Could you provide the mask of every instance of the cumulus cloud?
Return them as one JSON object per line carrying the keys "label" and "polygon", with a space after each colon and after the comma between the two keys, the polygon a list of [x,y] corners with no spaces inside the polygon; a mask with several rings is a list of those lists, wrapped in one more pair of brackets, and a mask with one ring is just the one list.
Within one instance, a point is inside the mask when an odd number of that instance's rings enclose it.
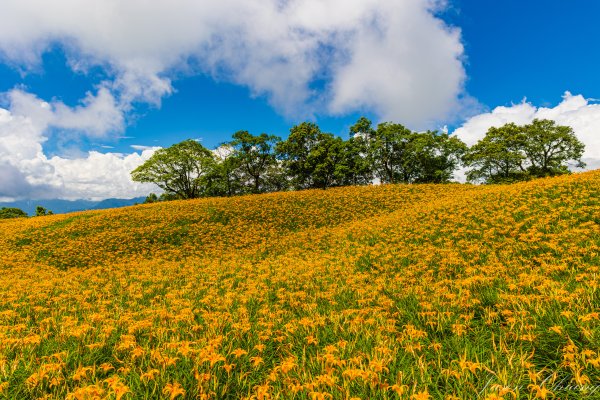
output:
{"label": "cumulus cloud", "polygon": [[[408,124],[424,126],[431,124],[435,118],[441,115],[448,116],[457,102],[456,96],[464,76],[464,70],[459,58],[463,51],[459,30],[449,29],[418,2],[407,2],[404,9],[393,4],[388,8],[381,9],[372,19],[377,29],[370,25],[363,26],[353,37],[348,60],[336,65],[333,76],[331,109],[340,113],[360,109],[376,109],[383,119],[402,121]],[[409,46],[402,38],[410,38]],[[427,31],[421,30],[426,26]]]}
{"label": "cumulus cloud", "polygon": [[9,110],[0,108],[0,198],[5,200],[28,198],[99,199],[110,197],[132,197],[145,195],[154,189],[153,185],[132,182],[129,172],[153,155],[154,149],[147,149],[140,152],[128,154],[89,152],[84,157],[69,159],[56,156],[49,158],[44,154],[42,145],[46,139],[44,135],[44,124],[33,118],[14,114]]}
{"label": "cumulus cloud", "polygon": [[0,6],[0,61],[26,72],[40,68],[43,52],[59,47],[65,51],[68,64],[74,72],[85,74],[93,68],[102,68],[103,80],[74,107],[54,99],[43,99],[19,87],[2,95],[5,108],[0,108],[0,178],[4,188],[0,195],[75,198],[128,197],[147,193],[152,186],[133,184],[128,172],[149,157],[156,148],[136,145],[132,154],[82,152],[75,158],[47,157],[42,145],[56,135],[69,138],[74,134],[93,139],[122,135],[129,114],[139,102],[159,106],[163,98],[174,92],[172,81],[186,75],[206,74],[214,78],[246,86],[254,96],[265,96],[274,108],[288,117],[307,118],[317,113],[342,114],[355,111],[372,112],[384,119],[398,120],[414,128],[430,127],[462,106],[464,73],[462,62],[463,51],[459,30],[448,26],[434,15],[444,7],[445,0],[190,0],[82,0],[4,0]]}
{"label": "cumulus cloud", "polygon": [[49,186],[33,185],[28,182],[26,176],[16,167],[8,163],[4,162],[0,164],[0,200],[5,201],[10,201],[16,198],[37,198],[41,195],[45,196],[54,192],[53,188]]}
{"label": "cumulus cloud", "polygon": [[117,102],[115,98],[107,88],[100,87],[96,94],[88,93],[78,106],[70,107],[59,101],[47,102],[30,93],[17,89],[8,92],[5,96],[8,100],[12,114],[28,118],[39,132],[51,127],[63,130],[74,131],[89,137],[103,137],[111,133],[118,133],[124,129],[125,111]]}
{"label": "cumulus cloud", "polygon": [[[472,117],[452,133],[470,145],[472,145],[482,138],[490,127],[498,127],[511,122],[521,125],[530,123],[534,118],[555,120],[558,124],[572,127],[576,135],[585,145],[585,152],[582,159],[587,165],[587,170],[600,168],[600,104],[595,104],[581,95],[574,95],[567,91],[563,96],[562,101],[554,107],[537,107],[526,101],[508,107],[504,106],[494,108],[491,112],[480,114]],[[464,171],[456,175],[458,180],[464,181]]]}
{"label": "cumulus cloud", "polygon": [[[138,101],[159,104],[162,97],[173,92],[171,80],[182,74],[207,73],[217,78],[247,86],[254,95],[265,95],[276,109],[290,117],[308,116],[317,111],[338,114],[359,110],[372,111],[383,118],[399,120],[416,128],[444,118],[458,108],[465,74],[461,60],[463,53],[459,30],[448,26],[434,14],[446,4],[443,0],[226,0],[217,2],[206,0],[106,0],[100,1],[46,0],[4,0],[0,11],[0,54],[11,63],[27,68],[35,67],[46,49],[58,43],[66,50],[72,69],[85,72],[90,66],[103,66],[112,78],[107,87],[122,105]],[[96,97],[107,95],[100,91]]]}
{"label": "cumulus cloud", "polygon": [[283,0],[127,0],[80,1],[66,0],[4,0],[0,6],[0,61],[26,72],[40,69],[43,53],[58,46],[65,51],[68,64],[73,71],[85,74],[93,68],[101,68],[103,80],[74,107],[55,99],[41,99],[20,86],[3,95],[0,111],[0,183],[4,188],[0,195],[75,198],[128,197],[147,193],[153,186],[132,183],[128,172],[149,157],[156,148],[136,145],[132,154],[74,152],[69,158],[46,156],[42,146],[47,140],[82,135],[95,140],[123,135],[129,114],[141,102],[159,107],[164,97],[174,93],[172,81],[184,76],[203,74],[247,87],[253,95],[266,97],[274,108],[290,118],[307,118],[317,113],[342,114],[358,111],[375,113],[381,118],[401,121],[414,128],[431,127],[463,106],[465,73],[462,63],[463,49],[459,30],[448,26],[434,15],[444,7],[445,0]]}
{"label": "cumulus cloud", "polygon": [[67,159],[55,156],[46,161],[55,169],[55,175],[60,181],[62,189],[62,198],[77,199],[85,198],[96,199],[101,199],[109,197],[128,198],[147,195],[149,192],[158,190],[154,185],[137,183],[132,181],[130,175],[131,171],[140,165],[152,155],[155,150],[145,150],[140,153],[123,154],[117,153],[102,153],[91,151],[85,158]]}

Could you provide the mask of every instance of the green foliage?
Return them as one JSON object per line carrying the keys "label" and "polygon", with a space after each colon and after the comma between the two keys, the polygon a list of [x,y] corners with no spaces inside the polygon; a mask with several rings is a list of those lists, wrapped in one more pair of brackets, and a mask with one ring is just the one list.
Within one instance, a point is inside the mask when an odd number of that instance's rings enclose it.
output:
{"label": "green foliage", "polygon": [[377,130],[373,132],[371,139],[370,154],[371,158],[374,162],[376,174],[383,183],[395,183],[403,181],[410,181],[415,169],[414,160],[410,160],[410,155],[407,148],[410,143],[412,132],[400,124],[387,122],[378,125]]}
{"label": "green foliage", "polygon": [[172,201],[180,199],[176,194],[164,193],[163,193],[159,196],[158,200],[159,202]]}
{"label": "green foliage", "polygon": [[551,176],[564,174],[569,172],[566,163],[570,161],[576,162],[576,167],[581,168],[586,166],[581,160],[585,148],[584,144],[577,139],[571,127],[556,125],[555,121],[547,120],[541,120],[535,119],[532,123],[523,127],[523,132],[526,138],[524,141],[523,151],[528,159],[530,174],[537,177]]}
{"label": "green foliage", "polygon": [[292,127],[287,140],[281,142],[277,145],[276,150],[279,158],[283,160],[283,165],[295,188],[303,188],[310,187],[312,183],[311,181],[312,167],[309,162],[310,153],[318,144],[319,138],[323,135],[320,129],[315,123],[304,122],[299,125]]}
{"label": "green foliage", "polygon": [[370,145],[374,132],[371,126],[371,121],[362,116],[350,129],[350,138],[345,142],[346,146],[346,154],[347,174],[344,184],[355,185],[369,184],[373,181],[374,171],[374,161],[370,153]]}
{"label": "green foliage", "polygon": [[24,218],[29,216],[24,211],[18,208],[8,207],[10,208],[4,207],[3,206],[0,210],[0,219],[1,219]]}
{"label": "green foliage", "polygon": [[275,147],[280,142],[280,138],[264,133],[257,136],[251,134],[247,131],[239,131],[233,134],[233,140],[229,144],[232,150],[232,154],[228,157],[234,159],[232,162],[239,168],[242,184],[250,193],[260,193],[268,190],[265,185],[268,179],[267,174],[273,171],[277,164],[275,153]]}
{"label": "green foliage", "polygon": [[266,192],[276,192],[288,190],[290,186],[290,183],[287,175],[285,170],[282,166],[280,161],[278,159],[277,162],[269,167],[266,172],[264,186]]}
{"label": "green foliage", "polygon": [[144,202],[144,204],[148,204],[157,202],[159,201],[159,197],[154,193],[150,193],[146,198]]}
{"label": "green foliage", "polygon": [[453,173],[460,164],[463,156],[467,150],[467,147],[459,138],[443,133],[428,131],[421,133],[416,133],[412,148],[416,161],[418,172],[417,176],[413,181],[420,183],[447,183],[452,179]]}
{"label": "green foliage", "polygon": [[362,117],[351,129],[352,133],[363,141],[363,151],[367,151],[366,163],[383,183],[444,183],[451,180],[453,171],[457,168],[466,149],[466,145],[456,137],[451,137],[447,134],[429,131],[425,132],[414,132],[400,124],[388,122],[379,124],[375,131],[371,126],[370,121]]}
{"label": "green foliage", "polygon": [[325,189],[329,187],[344,185],[345,178],[348,174],[348,168],[346,156],[346,149],[344,141],[340,138],[328,133],[322,133],[316,145],[309,154],[308,165],[311,171],[312,187]]}
{"label": "green foliage", "polygon": [[241,194],[243,190],[242,179],[240,171],[240,162],[239,158],[232,157],[228,156],[217,159],[211,171],[208,172],[203,178],[204,190],[207,196],[231,196]]}
{"label": "green foliage", "polygon": [[375,131],[372,127],[372,122],[368,119],[362,115],[358,120],[350,129],[350,135],[354,137],[358,136],[366,138],[374,137]]}
{"label": "green foliage", "polygon": [[35,216],[40,216],[53,215],[53,212],[50,210],[48,210],[41,206],[37,206],[36,208],[36,212]]}
{"label": "green foliage", "polygon": [[183,199],[196,198],[203,195],[203,188],[201,184],[204,176],[214,167],[215,161],[211,152],[195,140],[187,140],[170,147],[156,151],[149,160],[131,172],[133,181],[141,182],[154,183],[164,190],[168,195]]}
{"label": "green foliage", "polygon": [[305,122],[291,128],[289,138],[277,145],[277,153],[283,161],[283,165],[294,187],[299,189],[316,188],[327,188],[344,184],[348,171],[348,166],[346,161],[347,151],[345,143],[342,139],[331,134],[322,132],[318,126],[313,123]]}
{"label": "green foliage", "polygon": [[572,161],[576,162],[576,168],[586,166],[581,160],[585,146],[576,138],[571,127],[556,125],[555,121],[535,119],[531,124],[520,126],[510,123],[503,126],[490,128],[483,139],[469,149],[464,158],[464,164],[472,169],[467,174],[469,181],[480,181],[488,183],[504,183],[530,179],[530,178],[551,176],[569,173],[567,162]]}
{"label": "green foliage", "polygon": [[466,174],[469,181],[484,181],[490,183],[503,183],[526,179],[528,175],[525,166],[525,157],[521,150],[523,146],[524,140],[520,127],[512,123],[508,123],[501,127],[493,127],[489,129],[484,138],[470,148],[464,158],[465,165],[472,169]]}
{"label": "green foliage", "polygon": [[316,123],[304,122],[291,128],[288,138],[282,142],[279,137],[263,133],[257,136],[245,131],[234,132],[231,141],[216,149],[214,154],[195,141],[188,140],[158,151],[146,162],[132,172],[132,178],[139,182],[153,182],[165,191],[161,196],[150,195],[145,202],[192,198],[206,196],[231,196],[249,193],[261,193],[295,189],[326,188],[339,186],[371,184],[376,177],[383,183],[446,183],[451,181],[455,170],[462,165],[469,167],[468,180],[473,182],[502,183],[568,173],[567,162],[574,161],[579,168],[585,165],[581,162],[584,146],[575,136],[571,128],[557,125],[550,120],[536,120],[525,126],[510,124],[497,128],[490,128],[485,137],[470,149],[457,137],[434,131],[415,132],[400,124],[389,122],[380,123],[375,130],[369,118],[361,117],[349,130],[350,137],[346,140],[322,131]]}

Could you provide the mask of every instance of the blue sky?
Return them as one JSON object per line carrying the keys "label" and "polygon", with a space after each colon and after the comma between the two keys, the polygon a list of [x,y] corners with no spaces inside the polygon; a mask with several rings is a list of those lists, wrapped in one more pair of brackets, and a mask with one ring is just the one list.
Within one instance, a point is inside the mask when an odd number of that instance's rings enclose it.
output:
{"label": "blue sky", "polygon": [[596,96],[600,88],[600,76],[597,72],[600,61],[599,29],[597,23],[600,12],[600,2],[591,0],[501,1],[487,1],[468,0],[450,2],[454,5],[445,13],[445,20],[461,28],[465,45],[467,78],[466,90],[488,108],[520,101],[525,97],[536,104],[546,106],[557,104],[565,90],[575,93],[582,93],[590,97]]}
{"label": "blue sky", "polygon": [[[247,87],[216,79],[205,74],[191,76],[181,76],[173,82],[174,93],[163,98],[160,106],[137,103],[130,115],[130,120],[123,134],[102,140],[90,140],[80,139],[79,146],[82,150],[113,151],[129,152],[132,144],[165,147],[189,138],[200,138],[206,147],[213,148],[231,139],[231,135],[238,130],[247,130],[254,133],[266,132],[285,137],[291,126],[305,119],[316,121],[323,130],[342,136],[348,135],[349,127],[363,114],[377,121],[377,116],[369,112],[353,112],[338,116],[319,114],[305,118],[291,118],[280,114],[270,106],[264,96],[254,96]],[[63,50],[59,46],[43,54],[42,65],[34,71],[24,74],[9,64],[0,64],[0,92],[6,92],[16,87],[22,87],[46,100],[55,98],[71,106],[76,106],[89,90],[94,90],[94,85],[106,78],[106,73],[98,68],[90,73],[74,73],[69,67]],[[61,154],[59,147],[54,141],[45,145],[48,154]]]}
{"label": "blue sky", "polygon": [[[119,17],[103,19],[83,9],[70,17],[66,12],[71,3],[60,0],[51,8],[41,0],[8,0],[0,15],[0,112],[0,134],[13,146],[0,151],[0,183],[10,189],[0,190],[0,198],[47,197],[76,198],[128,197],[149,190],[147,186],[132,186],[125,170],[147,159],[142,146],[167,146],[188,138],[198,138],[211,149],[228,140],[235,131],[267,132],[285,137],[290,127],[306,119],[317,122],[322,129],[345,137],[351,124],[363,114],[375,121],[394,120],[415,129],[447,127],[468,139],[476,137],[493,123],[527,120],[550,109],[556,119],[572,119],[594,147],[598,140],[589,133],[595,125],[582,125],[584,120],[596,120],[594,97],[600,97],[600,55],[597,30],[600,2],[591,0],[501,1],[452,0],[445,3],[422,0],[311,1],[299,0],[281,7],[262,2],[227,0],[221,8],[205,1],[178,0],[176,8],[161,0],[150,6],[139,0],[112,4]],[[103,193],[101,187],[108,185],[92,172],[119,164],[122,182]],[[10,135],[29,138],[21,147]],[[230,13],[231,7],[240,7],[240,17]],[[107,155],[92,160],[90,151]]]}

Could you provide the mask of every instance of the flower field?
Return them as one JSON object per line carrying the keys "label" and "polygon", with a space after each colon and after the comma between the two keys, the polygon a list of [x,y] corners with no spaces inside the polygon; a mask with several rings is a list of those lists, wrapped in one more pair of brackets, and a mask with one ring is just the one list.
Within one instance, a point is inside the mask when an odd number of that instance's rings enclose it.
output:
{"label": "flower field", "polygon": [[0,222],[0,399],[182,399],[186,398],[321,399],[430,399],[600,398],[600,171],[503,186],[441,185],[387,185],[171,202]]}

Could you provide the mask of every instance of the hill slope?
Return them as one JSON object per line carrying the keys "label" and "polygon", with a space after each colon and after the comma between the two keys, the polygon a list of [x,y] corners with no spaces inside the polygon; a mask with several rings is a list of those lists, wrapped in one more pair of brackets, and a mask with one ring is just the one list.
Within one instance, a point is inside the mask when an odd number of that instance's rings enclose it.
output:
{"label": "hill slope", "polygon": [[453,395],[462,398],[543,395],[546,389],[561,397],[587,397],[600,376],[599,272],[600,258],[600,171],[507,186],[431,185],[361,187],[155,204],[112,210],[0,222],[0,300],[0,358],[4,373],[0,386],[8,398],[44,396],[84,398],[112,395],[125,398],[186,397],[380,398]]}

